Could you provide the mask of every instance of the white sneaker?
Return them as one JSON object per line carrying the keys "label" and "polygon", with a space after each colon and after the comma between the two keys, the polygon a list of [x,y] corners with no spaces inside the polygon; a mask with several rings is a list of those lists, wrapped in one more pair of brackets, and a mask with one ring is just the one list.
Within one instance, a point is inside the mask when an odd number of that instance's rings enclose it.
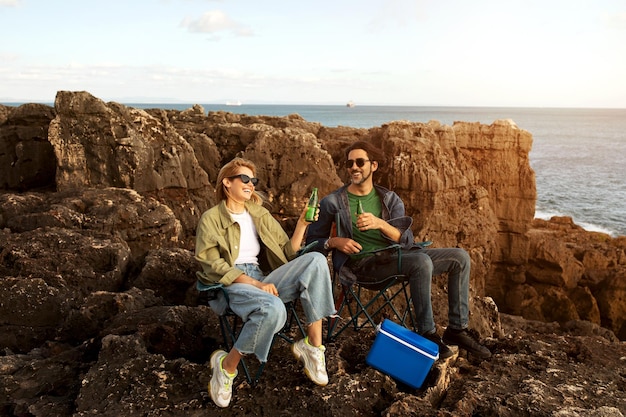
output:
{"label": "white sneaker", "polygon": [[328,384],[328,378],[325,361],[325,348],[323,344],[318,347],[311,346],[308,342],[308,336],[304,339],[302,339],[292,345],[292,351],[296,358],[303,361],[306,375],[317,385],[324,386]]}
{"label": "white sneaker", "polygon": [[222,363],[227,354],[224,350],[217,350],[211,355],[210,362],[210,366],[212,370],[212,376],[208,388],[211,398],[218,407],[227,407],[231,401],[232,395],[232,386],[234,378],[239,374],[236,370],[234,374],[230,374],[223,369]]}

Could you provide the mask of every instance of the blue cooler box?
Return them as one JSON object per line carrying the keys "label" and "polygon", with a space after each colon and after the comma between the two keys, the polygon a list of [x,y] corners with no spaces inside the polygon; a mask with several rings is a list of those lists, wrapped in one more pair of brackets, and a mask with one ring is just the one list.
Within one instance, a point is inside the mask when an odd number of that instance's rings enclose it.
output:
{"label": "blue cooler box", "polygon": [[439,355],[437,344],[390,320],[386,319],[378,326],[376,337],[366,359],[366,363],[376,369],[414,388],[420,388],[434,363],[438,359]]}

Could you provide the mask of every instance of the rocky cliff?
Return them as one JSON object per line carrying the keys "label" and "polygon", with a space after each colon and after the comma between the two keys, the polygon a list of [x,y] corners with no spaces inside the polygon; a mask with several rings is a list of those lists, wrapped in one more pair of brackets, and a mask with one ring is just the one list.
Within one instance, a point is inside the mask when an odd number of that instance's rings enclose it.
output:
{"label": "rocky cliff", "polygon": [[[311,415],[512,415],[591,415],[622,415],[626,406],[626,347],[617,338],[626,339],[626,239],[583,231],[567,218],[534,221],[535,185],[528,158],[533,136],[505,120],[488,125],[456,121],[452,126],[396,121],[373,129],[331,128],[304,120],[300,116],[276,117],[208,113],[197,105],[185,111],[141,110],[102,101],[85,92],[58,92],[54,108],[32,103],[15,108],[0,106],[0,276],[1,411],[6,415],[61,416],[112,415],[195,416],[215,409],[205,392],[208,379],[207,358],[220,342],[216,316],[200,302],[195,291],[194,230],[200,214],[215,203],[214,188],[218,168],[237,154],[256,161],[261,190],[268,195],[272,211],[288,228],[314,185],[322,196],[342,184],[344,145],[358,139],[372,141],[384,149],[390,161],[378,182],[399,192],[415,222],[415,236],[439,246],[461,246],[473,257],[471,324],[496,353],[490,362],[477,363],[460,355],[434,367],[428,388],[418,393],[400,386],[363,364],[373,332],[343,336],[328,347],[328,365],[336,381],[325,388],[309,386],[284,346],[276,346],[259,387],[238,386],[235,403],[222,415],[291,414],[305,407]],[[433,302],[437,323],[446,326],[447,304],[445,280],[439,276],[433,286]]]}

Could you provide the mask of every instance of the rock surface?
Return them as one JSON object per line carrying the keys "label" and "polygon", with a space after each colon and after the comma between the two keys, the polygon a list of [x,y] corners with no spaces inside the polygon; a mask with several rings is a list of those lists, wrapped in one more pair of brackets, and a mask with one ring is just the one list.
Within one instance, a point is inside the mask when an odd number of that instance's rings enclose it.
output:
{"label": "rock surface", "polygon": [[[314,416],[453,416],[623,416],[626,412],[626,345],[626,289],[626,238],[583,231],[568,218],[534,221],[535,181],[528,159],[533,137],[505,119],[488,126],[464,121],[453,124],[394,122],[372,129],[331,128],[306,121],[299,116],[274,117],[208,113],[197,105],[185,111],[141,110],[104,102],[85,92],[59,92],[53,108],[32,103],[15,108],[0,106],[0,345],[0,416],[196,416],[217,413],[224,415],[292,415],[304,412]],[[237,154],[256,161],[262,181],[258,188],[269,197],[272,211],[288,231],[314,185],[322,196],[342,184],[344,145],[358,139],[371,141],[383,148],[390,159],[378,182],[397,191],[404,198],[418,240],[433,240],[435,246],[462,246],[472,255],[471,326],[494,352],[492,359],[480,362],[462,353],[436,363],[423,390],[411,390],[367,366],[364,360],[375,334],[373,330],[348,331],[326,347],[331,384],[317,388],[306,379],[285,342],[277,342],[258,386],[252,388],[239,376],[232,406],[219,412],[207,395],[208,357],[222,343],[217,318],[195,291],[194,231],[200,214],[215,203],[214,188],[219,167]],[[438,325],[447,325],[446,277],[437,277],[433,284],[433,305]]]}

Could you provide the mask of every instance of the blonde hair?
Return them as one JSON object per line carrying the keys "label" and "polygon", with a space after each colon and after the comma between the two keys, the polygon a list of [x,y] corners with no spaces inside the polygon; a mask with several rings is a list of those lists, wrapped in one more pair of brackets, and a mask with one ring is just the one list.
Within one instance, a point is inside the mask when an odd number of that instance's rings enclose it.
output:
{"label": "blonde hair", "polygon": [[[240,167],[245,167],[251,170],[253,176],[256,176],[256,166],[252,161],[238,157],[225,164],[221,169],[218,174],[216,185],[216,195],[220,201],[225,200],[229,197],[229,192],[223,183],[224,179],[229,177],[238,176]],[[251,196],[251,201],[256,204],[263,205],[263,199],[255,189]]]}

